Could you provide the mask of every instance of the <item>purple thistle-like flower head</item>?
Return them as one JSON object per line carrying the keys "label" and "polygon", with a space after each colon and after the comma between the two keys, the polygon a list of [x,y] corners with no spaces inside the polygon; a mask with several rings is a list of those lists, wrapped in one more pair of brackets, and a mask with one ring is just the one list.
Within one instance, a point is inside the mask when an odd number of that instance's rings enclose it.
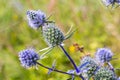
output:
{"label": "purple thistle-like flower head", "polygon": [[113,54],[110,49],[106,48],[99,48],[96,53],[96,55],[95,55],[97,60],[102,63],[107,62],[109,62],[112,58]]}
{"label": "purple thistle-like flower head", "polygon": [[94,76],[94,80],[117,80],[116,77],[115,73],[111,70],[105,67],[100,67],[102,68],[99,68],[97,72],[96,72]]}
{"label": "purple thistle-like flower head", "polygon": [[87,56],[83,57],[83,59],[81,61],[80,67],[79,65],[78,68],[81,72],[83,77],[87,80],[89,80],[89,78],[91,78],[94,74],[98,68],[98,64],[96,62],[93,58],[89,56]]}
{"label": "purple thistle-like flower head", "polygon": [[114,6],[116,2],[119,6],[120,4],[120,0],[102,0],[105,5],[107,6],[111,5]]}
{"label": "purple thistle-like flower head", "polygon": [[26,50],[21,50],[23,51],[19,52],[19,59],[23,67],[28,68],[34,66],[36,66],[36,61],[39,60],[39,55],[33,50],[35,49],[24,49]]}
{"label": "purple thistle-like flower head", "polygon": [[102,0],[105,5],[108,6],[115,3],[115,0]]}
{"label": "purple thistle-like flower head", "polygon": [[120,80],[120,77],[118,77],[117,80]]}
{"label": "purple thistle-like flower head", "polygon": [[45,13],[39,10],[28,10],[27,12],[27,16],[28,22],[31,28],[32,27],[34,29],[38,29],[39,27],[44,25],[46,17]]}
{"label": "purple thistle-like flower head", "polygon": [[116,0],[116,4],[117,2],[120,6],[120,0]]}

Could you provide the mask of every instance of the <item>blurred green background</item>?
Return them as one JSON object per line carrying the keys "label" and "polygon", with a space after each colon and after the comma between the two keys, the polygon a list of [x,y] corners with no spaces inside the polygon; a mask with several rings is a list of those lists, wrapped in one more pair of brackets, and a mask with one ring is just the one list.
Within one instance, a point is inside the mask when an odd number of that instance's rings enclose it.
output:
{"label": "blurred green background", "polygon": [[[113,9],[107,8],[102,4],[100,0],[0,0],[0,80],[66,80],[70,76],[57,73],[54,73],[54,72],[49,75],[47,75],[47,70],[41,67],[37,67],[39,68],[38,70],[34,69],[24,69],[20,64],[20,63],[18,59],[18,52],[21,50],[31,47],[36,48],[34,49],[39,50],[47,47],[46,43],[45,43],[40,31],[41,30],[34,30],[30,28],[27,22],[26,15],[26,11],[29,10],[37,10],[39,9],[45,12],[49,17],[50,13],[54,15],[49,19],[55,21],[59,28],[65,33],[69,30],[70,26],[73,25],[73,27],[77,29],[73,36],[68,40],[65,41],[65,48],[69,53],[75,61],[78,66],[80,62],[80,58],[84,55],[83,54],[75,50],[73,46],[72,45],[77,42],[80,46],[84,46],[86,52],[90,53],[93,56],[97,48],[100,48],[105,46],[110,48],[114,53],[114,58],[119,58],[120,56],[120,7]],[[50,52],[51,53],[47,55],[48,57],[41,61],[40,62],[50,67],[55,58],[57,62],[56,64],[56,68],[59,69],[66,71],[69,69],[73,69],[73,67],[63,53],[57,46],[55,49]],[[120,60],[119,59],[111,61],[115,68],[119,68],[120,66]],[[120,71],[116,71],[117,75],[118,73],[119,75]],[[78,80],[80,79],[75,79]]]}

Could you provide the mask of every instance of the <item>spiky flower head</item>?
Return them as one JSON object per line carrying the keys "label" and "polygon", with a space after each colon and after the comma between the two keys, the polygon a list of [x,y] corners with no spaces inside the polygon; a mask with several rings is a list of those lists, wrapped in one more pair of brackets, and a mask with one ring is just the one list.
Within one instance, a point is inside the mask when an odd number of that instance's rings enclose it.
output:
{"label": "spiky flower head", "polygon": [[46,17],[45,13],[39,10],[28,10],[27,12],[27,16],[28,22],[31,28],[32,27],[33,29],[37,29],[42,26],[43,26],[46,20],[45,21]]}
{"label": "spiky flower head", "polygon": [[120,0],[102,0],[105,5],[107,6],[111,5],[114,6],[116,2],[119,6],[120,4]]}
{"label": "spiky flower head", "polygon": [[63,32],[58,28],[56,27],[54,23],[50,23],[46,25],[43,27],[43,36],[45,39],[45,40],[49,46],[53,47],[57,45],[59,45],[63,42],[64,38]]}
{"label": "spiky flower head", "polygon": [[107,62],[109,62],[112,58],[113,54],[110,49],[106,48],[99,48],[96,53],[95,55],[97,60],[102,63]]}
{"label": "spiky flower head", "polygon": [[94,80],[117,80],[115,75],[113,71],[108,69],[108,68],[101,67],[96,73],[94,77]]}
{"label": "spiky flower head", "polygon": [[116,1],[120,6],[120,0],[116,0]]}
{"label": "spiky flower head", "polygon": [[102,0],[105,5],[108,6],[115,3],[115,1],[113,0]]}
{"label": "spiky flower head", "polygon": [[84,78],[88,79],[93,76],[96,71],[98,68],[98,66],[94,59],[89,56],[85,56],[81,61],[81,65],[78,67],[79,69],[82,73],[83,77],[86,77]]}
{"label": "spiky flower head", "polygon": [[120,0],[115,0],[117,4],[118,3],[120,6]]}
{"label": "spiky flower head", "polygon": [[118,77],[117,80],[120,80],[120,77]]}
{"label": "spiky flower head", "polygon": [[19,59],[21,63],[22,66],[26,68],[33,67],[31,66],[36,66],[36,61],[39,60],[39,55],[33,50],[35,49],[26,49],[19,52]]}

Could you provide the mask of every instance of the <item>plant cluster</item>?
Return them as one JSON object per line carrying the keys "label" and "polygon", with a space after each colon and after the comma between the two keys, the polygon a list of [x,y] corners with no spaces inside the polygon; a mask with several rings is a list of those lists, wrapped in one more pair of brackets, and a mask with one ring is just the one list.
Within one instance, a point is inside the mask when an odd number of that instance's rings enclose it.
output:
{"label": "plant cluster", "polygon": [[[120,78],[116,75],[115,71],[116,69],[112,66],[113,65],[109,62],[114,59],[113,58],[114,55],[112,51],[108,48],[98,48],[98,49],[95,53],[94,57],[89,56],[91,55],[86,55],[86,54],[83,49],[78,46],[77,45],[77,49],[84,53],[85,54],[83,58],[80,60],[80,64],[77,66],[76,64],[69,54],[64,48],[64,44],[63,46],[64,40],[65,40],[70,38],[74,32],[75,30],[74,31],[71,27],[70,30],[66,33],[68,34],[64,34],[56,25],[55,22],[49,20],[49,17],[46,17],[46,14],[40,10],[28,10],[27,12],[27,16],[28,22],[30,27],[36,30],[40,28],[41,28],[42,34],[46,43],[48,44],[48,47],[41,50],[37,51],[34,49],[30,48],[23,50],[19,52],[19,59],[23,67],[27,68],[40,66],[49,70],[49,75],[52,72],[56,72],[69,75],[72,77],[66,80],[73,80],[77,77],[81,78],[83,80],[90,80],[92,78],[94,80],[120,80]],[[72,64],[74,67],[74,69],[72,70],[64,71],[60,70],[55,67],[55,63],[54,61],[52,67],[48,67],[38,61],[44,59],[47,54],[56,46],[58,46],[63,52]],[[106,6],[118,4],[118,5],[120,4],[120,0],[103,0],[103,1],[106,5]],[[41,55],[37,53],[43,52],[41,51],[45,51],[45,53],[41,54]]]}

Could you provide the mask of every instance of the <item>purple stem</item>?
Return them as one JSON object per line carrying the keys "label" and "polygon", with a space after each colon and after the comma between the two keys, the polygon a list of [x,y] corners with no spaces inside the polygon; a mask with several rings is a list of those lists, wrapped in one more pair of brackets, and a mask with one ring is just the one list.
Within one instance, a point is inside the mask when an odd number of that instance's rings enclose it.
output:
{"label": "purple stem", "polygon": [[[59,70],[48,67],[38,62],[35,62],[42,67],[52,71],[60,73],[69,75],[73,76],[77,76],[79,75],[69,73]],[[83,80],[84,80],[83,76],[80,75],[80,78]]]}
{"label": "purple stem", "polygon": [[60,45],[60,47],[68,58],[73,65],[77,73],[79,73],[80,72],[72,58],[71,58],[62,45]]}
{"label": "purple stem", "polygon": [[110,67],[113,72],[115,71],[114,68],[110,62],[108,62],[109,67]]}
{"label": "purple stem", "polygon": [[[79,75],[80,71],[73,60],[70,56],[66,51],[62,45],[59,45],[60,47],[68,58],[73,65],[76,71],[76,73],[78,73]],[[80,79],[85,80],[83,76],[81,75],[79,76],[82,78]]]}
{"label": "purple stem", "polygon": [[78,75],[68,73],[63,71],[51,68],[44,65],[38,62],[35,62],[42,67],[52,71],[58,72],[64,74],[72,75],[76,76]]}

